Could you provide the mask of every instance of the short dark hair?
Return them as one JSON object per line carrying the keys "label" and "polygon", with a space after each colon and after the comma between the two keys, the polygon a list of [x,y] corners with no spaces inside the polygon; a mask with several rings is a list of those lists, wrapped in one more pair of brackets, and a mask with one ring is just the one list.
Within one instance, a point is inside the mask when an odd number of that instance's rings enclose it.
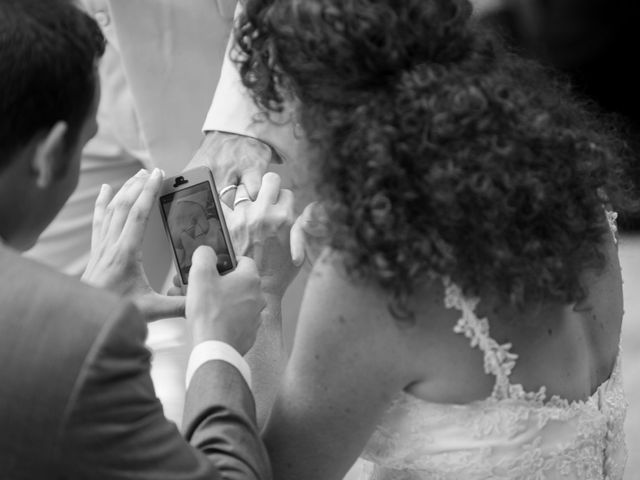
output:
{"label": "short dark hair", "polygon": [[40,131],[51,128],[57,121],[66,121],[69,128],[66,138],[67,149],[73,146],[92,103],[97,86],[96,73],[96,61],[104,54],[105,40],[97,23],[70,0],[0,0],[0,169],[8,162],[8,158],[12,156]]}

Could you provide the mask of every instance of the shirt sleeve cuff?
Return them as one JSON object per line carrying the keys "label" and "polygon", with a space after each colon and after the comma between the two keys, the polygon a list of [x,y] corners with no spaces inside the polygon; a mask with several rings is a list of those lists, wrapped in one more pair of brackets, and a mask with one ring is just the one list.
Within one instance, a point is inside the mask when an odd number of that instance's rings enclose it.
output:
{"label": "shirt sleeve cuff", "polygon": [[250,367],[246,361],[237,350],[227,343],[219,341],[206,341],[195,346],[190,355],[186,373],[186,388],[188,389],[191,381],[198,368],[210,361],[217,360],[225,361],[236,368],[243,377],[250,389],[252,384]]}

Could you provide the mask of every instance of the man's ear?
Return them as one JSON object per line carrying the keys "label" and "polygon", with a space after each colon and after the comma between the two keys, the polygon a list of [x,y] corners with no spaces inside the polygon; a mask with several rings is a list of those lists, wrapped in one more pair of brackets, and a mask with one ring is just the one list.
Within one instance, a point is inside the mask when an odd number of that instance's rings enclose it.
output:
{"label": "man's ear", "polygon": [[32,160],[32,170],[36,176],[36,183],[39,188],[47,188],[55,178],[56,172],[60,171],[62,166],[61,163],[66,161],[65,154],[65,139],[68,128],[67,123],[63,121],[59,121],[53,125],[44,138],[41,139],[39,144],[36,149],[35,154]]}

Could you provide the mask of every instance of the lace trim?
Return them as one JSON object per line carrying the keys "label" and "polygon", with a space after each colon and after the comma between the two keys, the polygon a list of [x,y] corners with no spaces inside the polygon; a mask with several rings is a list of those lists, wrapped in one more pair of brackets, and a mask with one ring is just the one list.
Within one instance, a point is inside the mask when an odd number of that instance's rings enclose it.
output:
{"label": "lace trim", "polygon": [[[512,347],[511,343],[500,344],[491,337],[488,319],[476,317],[475,310],[481,299],[475,297],[469,298],[464,295],[461,288],[448,277],[444,277],[443,282],[445,289],[444,306],[449,309],[454,308],[463,312],[453,329],[455,333],[462,334],[469,338],[471,347],[480,349],[484,355],[484,369],[485,373],[494,375],[496,379],[491,398],[498,400],[507,398],[516,399],[523,399],[542,404],[546,398],[546,387],[542,387],[536,392],[526,392],[521,384],[510,384],[509,379],[518,358],[518,355],[510,351]],[[617,212],[605,210],[606,217],[615,242],[617,243]],[[553,395],[550,401],[554,404],[568,406],[570,402]]]}
{"label": "lace trim", "polygon": [[614,211],[610,211],[605,209],[605,212],[609,227],[613,236],[614,241],[617,245],[618,239],[617,237],[618,233],[617,222],[618,213]]}
{"label": "lace trim", "polygon": [[479,298],[468,298],[463,295],[461,288],[448,278],[444,278],[445,295],[444,302],[446,308],[454,308],[461,311],[462,315],[454,327],[454,332],[462,334],[469,338],[471,347],[478,348],[484,353],[484,373],[495,375],[496,379],[492,395],[495,399],[510,398],[512,393],[520,398],[526,395],[521,387],[513,389],[509,382],[509,377],[515,365],[518,355],[510,351],[512,343],[498,344],[490,335],[488,318],[478,318],[474,312],[479,302]]}

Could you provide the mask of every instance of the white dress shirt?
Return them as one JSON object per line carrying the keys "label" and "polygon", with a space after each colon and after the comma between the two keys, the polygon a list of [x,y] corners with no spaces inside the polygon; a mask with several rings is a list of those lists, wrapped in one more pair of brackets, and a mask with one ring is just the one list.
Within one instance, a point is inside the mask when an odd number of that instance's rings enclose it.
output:
{"label": "white dress shirt", "polygon": [[187,390],[195,373],[201,366],[210,361],[217,360],[221,360],[226,362],[233,366],[239,371],[250,388],[252,384],[250,367],[246,361],[235,348],[225,342],[217,341],[207,341],[198,344],[193,349],[190,355],[186,373],[185,383]]}

